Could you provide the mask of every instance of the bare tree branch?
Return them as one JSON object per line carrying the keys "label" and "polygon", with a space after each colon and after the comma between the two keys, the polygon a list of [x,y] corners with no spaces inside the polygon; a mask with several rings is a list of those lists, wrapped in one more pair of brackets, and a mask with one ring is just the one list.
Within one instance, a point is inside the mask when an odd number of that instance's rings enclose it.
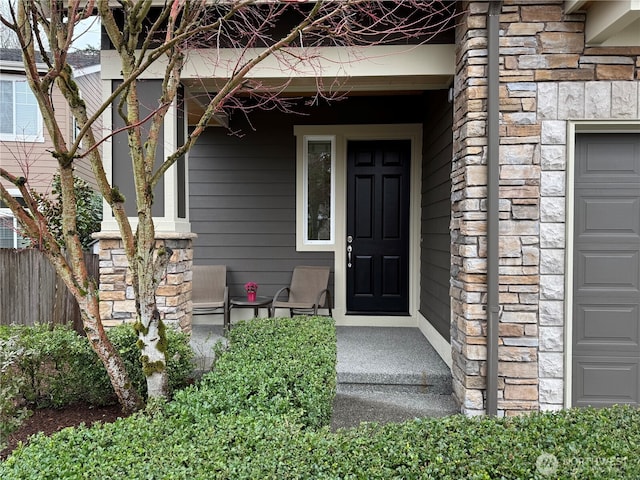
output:
{"label": "bare tree branch", "polygon": [[[40,236],[52,263],[81,305],[83,322],[125,408],[137,409],[141,399],[131,388],[118,357],[104,336],[96,285],[92,284],[79,262],[82,254],[75,227],[76,210],[73,189],[73,168],[76,160],[88,156],[95,179],[118,224],[131,272],[136,301],[136,316],[142,357],[146,359],[147,385],[150,396],[166,396],[166,357],[159,345],[164,331],[155,293],[172,252],[157,249],[152,211],[154,188],[168,169],[193,146],[216,114],[238,112],[250,119],[251,111],[273,109],[290,112],[297,106],[283,95],[295,74],[313,75],[316,88],[308,102],[344,96],[340,78],[323,78],[322,67],[324,47],[354,47],[353,58],[367,58],[369,50],[357,48],[381,45],[404,45],[408,50],[428,41],[453,24],[455,2],[432,0],[353,0],[283,1],[229,0],[214,2],[206,0],[166,0],[163,4],[153,0],[121,0],[116,4],[109,0],[16,0],[16,8],[0,14],[0,23],[15,34],[23,54],[25,74],[38,103],[48,133],[51,138],[61,180],[63,227],[70,260],[66,261],[25,186],[26,181],[14,173],[0,169],[0,175],[24,192],[28,210],[23,209],[0,185],[0,196],[10,207],[30,235]],[[87,112],[68,60],[78,22],[96,13],[119,61],[121,79],[94,112]],[[176,104],[191,53],[201,49],[212,52],[210,66],[220,84],[208,96],[204,110],[184,142],[155,166],[158,146],[163,144],[162,128],[168,113]],[[135,232],[125,211],[123,195],[109,182],[100,153],[100,144],[118,134],[126,134],[133,173],[137,225]],[[61,93],[80,128],[77,138],[66,138],[51,97],[54,90]],[[140,102],[141,80],[152,69],[160,69],[161,92],[148,112]],[[98,140],[91,129],[107,110],[122,118],[124,125]],[[268,59],[272,59],[284,75],[275,85],[252,74]],[[44,72],[38,70],[39,63],[47,66]],[[223,50],[235,54],[225,57]]]}

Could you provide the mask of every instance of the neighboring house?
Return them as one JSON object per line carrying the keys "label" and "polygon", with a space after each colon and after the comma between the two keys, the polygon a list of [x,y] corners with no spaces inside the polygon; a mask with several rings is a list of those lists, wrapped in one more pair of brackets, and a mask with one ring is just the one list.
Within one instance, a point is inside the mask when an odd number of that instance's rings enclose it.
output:
{"label": "neighboring house", "polygon": [[[53,176],[57,169],[57,162],[50,153],[52,149],[52,141],[43,123],[42,116],[34,96],[26,80],[20,49],[0,49],[0,166],[12,173],[27,178],[29,187],[41,193],[50,192]],[[95,110],[96,102],[101,102],[99,51],[72,53],[70,62],[74,67],[74,73],[83,97],[88,104],[89,109]],[[5,205],[0,204],[0,248],[22,248],[26,243],[19,235],[16,221],[11,212]],[[57,87],[52,89],[53,103],[61,125],[64,138],[70,139],[74,134],[75,125],[66,102]],[[92,185],[96,185],[87,161],[77,161],[75,172]],[[0,180],[13,195],[19,196],[19,191],[4,180]],[[97,133],[102,134],[102,126],[100,120],[94,128]],[[39,72],[45,72],[47,67],[43,64],[38,64]]]}
{"label": "neighboring house", "polygon": [[[504,415],[574,406],[628,403],[640,406],[640,11],[633,0],[614,2],[517,0],[505,2],[460,2],[456,31],[439,43],[410,48],[383,46],[368,48],[374,58],[340,66],[340,79],[345,81],[351,95],[342,101],[303,109],[307,116],[262,111],[251,116],[253,132],[239,116],[227,119],[232,129],[243,129],[244,137],[230,136],[225,128],[209,128],[184,162],[172,167],[156,194],[157,236],[176,251],[159,296],[166,317],[190,328],[190,264],[226,264],[232,295],[241,295],[244,281],[258,282],[259,294],[270,295],[288,282],[294,265],[303,264],[330,265],[337,325],[418,326],[452,369],[454,394],[464,414],[496,413]],[[101,235],[102,313],[114,322],[133,317],[136,305],[126,289],[126,267],[114,220],[107,211]],[[195,96],[203,88],[215,89],[215,78],[202,78],[207,51],[191,52],[184,79],[185,97]],[[105,160],[122,192],[130,192],[126,145],[117,139],[105,147]],[[184,134],[185,115],[176,107],[165,123],[165,148],[177,145]],[[120,76],[115,52],[102,50],[102,79],[108,93]],[[307,174],[321,168],[329,172],[326,188],[311,193]],[[300,72],[294,83],[299,92],[309,91],[315,79]],[[149,101],[159,81],[149,80]],[[268,82],[269,68],[260,71]]]}

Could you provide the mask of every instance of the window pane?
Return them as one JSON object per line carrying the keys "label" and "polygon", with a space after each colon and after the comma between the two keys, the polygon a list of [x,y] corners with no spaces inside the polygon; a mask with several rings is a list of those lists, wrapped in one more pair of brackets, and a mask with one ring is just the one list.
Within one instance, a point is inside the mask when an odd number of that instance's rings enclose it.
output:
{"label": "window pane", "polygon": [[13,134],[13,102],[12,81],[0,81],[0,133],[9,134]]}
{"label": "window pane", "polygon": [[6,216],[0,215],[0,248],[14,248],[14,236],[15,232],[14,225],[14,221],[13,217]]}
{"label": "window pane", "polygon": [[36,100],[27,82],[15,82],[16,108],[16,135],[38,135],[38,108]]}
{"label": "window pane", "polygon": [[29,248],[31,245],[30,239],[22,237],[18,232],[17,237],[17,243],[16,248],[20,249]]}
{"label": "window pane", "polygon": [[307,240],[331,240],[331,159],[331,140],[320,140],[318,141],[309,141],[307,145],[308,150],[307,167],[307,191],[308,195],[307,210]]}

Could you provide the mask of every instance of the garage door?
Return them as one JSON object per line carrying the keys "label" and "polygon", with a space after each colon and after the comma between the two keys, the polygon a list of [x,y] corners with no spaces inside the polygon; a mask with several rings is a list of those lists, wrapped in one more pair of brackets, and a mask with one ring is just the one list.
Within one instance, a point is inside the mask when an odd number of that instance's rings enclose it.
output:
{"label": "garage door", "polygon": [[574,246],[572,390],[573,406],[605,406],[615,404],[640,404],[640,348],[639,344],[640,316],[640,134],[580,134],[576,140]]}

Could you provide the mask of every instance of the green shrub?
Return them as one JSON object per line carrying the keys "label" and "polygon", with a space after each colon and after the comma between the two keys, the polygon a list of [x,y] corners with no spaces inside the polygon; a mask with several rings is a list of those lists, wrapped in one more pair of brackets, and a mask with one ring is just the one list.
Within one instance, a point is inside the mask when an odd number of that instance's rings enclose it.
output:
{"label": "green shrub", "polygon": [[208,416],[222,412],[239,413],[250,411],[273,414],[287,414],[297,411],[302,413],[301,421],[307,426],[318,427],[330,423],[332,404],[336,387],[336,340],[333,320],[325,317],[298,317],[294,318],[262,319],[258,321],[242,322],[232,329],[229,336],[230,350],[218,353],[214,371],[204,376],[199,385],[183,390],[176,395],[177,405],[188,404],[194,421],[200,421],[201,416]]}
{"label": "green shrub", "polygon": [[[311,426],[325,425],[329,422],[335,387],[336,342],[333,321],[325,318],[295,318],[242,323],[234,328],[230,335],[230,349],[220,352],[213,372],[204,376],[201,384],[177,392],[173,401],[160,408],[154,406],[150,413],[140,413],[110,425],[88,428],[67,429],[52,437],[36,436],[28,447],[17,450],[0,468],[0,472],[10,478],[46,478],[54,471],[56,478],[187,478],[252,478],[266,468],[273,472],[287,471],[287,444]],[[238,458],[251,458],[255,453],[263,460],[258,462],[239,462]],[[274,451],[270,451],[274,441],[280,446]],[[30,452],[42,457],[37,462]]]}
{"label": "green shrub", "polygon": [[28,410],[24,407],[20,407],[20,389],[23,383],[22,377],[15,374],[16,368],[16,364],[22,357],[27,356],[31,353],[23,348],[17,347],[17,337],[10,337],[6,339],[0,338],[0,451],[5,448],[7,436],[17,429],[28,414]]}
{"label": "green shrub", "polygon": [[20,394],[28,404],[36,408],[57,407],[83,399],[87,388],[91,387],[90,378],[92,371],[92,361],[86,339],[78,336],[76,332],[65,326],[34,325],[36,326],[12,326],[4,328],[5,335],[13,335],[16,339],[16,347],[29,351],[29,355],[20,356],[15,365],[22,380]]}
{"label": "green shrub", "polygon": [[[0,331],[0,338],[7,338],[12,335],[16,337],[16,347],[33,353],[19,356],[15,362],[16,373],[22,378],[20,394],[28,404],[36,408],[59,407],[83,400],[94,405],[113,404],[116,400],[110,381],[102,363],[90,346],[86,338],[80,336],[67,326],[36,325],[3,327]],[[190,383],[193,366],[193,353],[189,344],[189,335],[168,328],[167,332],[168,346],[168,362],[169,384],[172,389],[181,388]],[[136,345],[137,334],[129,323],[108,329],[107,335],[121,355],[132,382],[141,394],[146,394],[146,381],[141,369],[140,352]]]}
{"label": "green shrub", "polygon": [[[100,231],[100,223],[102,219],[102,199],[100,195],[95,193],[90,185],[84,180],[79,177],[74,177],[74,190],[76,198],[76,229],[83,248],[89,249],[93,241],[92,233]],[[52,233],[61,246],[65,245],[64,237],[62,233],[62,206],[59,200],[61,193],[61,182],[59,173],[55,173],[53,177],[51,194],[45,194],[32,191],[37,202],[39,211],[43,214]]]}
{"label": "green shrub", "polygon": [[[598,410],[569,410],[557,413],[537,414],[517,419],[466,418],[461,415],[380,426],[371,424],[332,434],[326,427],[319,429],[304,428],[296,415],[277,415],[262,412],[224,413],[203,417],[197,424],[182,416],[159,414],[152,419],[141,414],[110,424],[89,428],[67,429],[51,437],[40,435],[27,447],[20,448],[0,466],[0,477],[4,480],[35,478],[75,478],[274,479],[290,478],[311,479],[359,478],[366,479],[429,479],[448,480],[471,479],[638,479],[640,460],[637,454],[640,443],[640,411],[626,406]],[[552,459],[551,463],[540,463],[541,458]]]}
{"label": "green shrub", "polygon": [[[335,366],[335,332],[329,319],[281,320],[250,321],[233,329],[229,351],[222,352],[213,372],[205,376],[202,384],[179,391],[167,405],[104,425],[67,429],[50,437],[38,434],[27,447],[19,447],[0,467],[2,480],[62,478],[277,479],[486,479],[637,479],[640,471],[640,408],[616,407],[601,409],[576,409],[511,418],[467,418],[461,415],[416,420],[399,424],[365,424],[357,428],[331,433],[325,423],[323,402],[334,393],[335,381],[325,377],[328,364]],[[296,348],[302,360],[292,355]]]}

